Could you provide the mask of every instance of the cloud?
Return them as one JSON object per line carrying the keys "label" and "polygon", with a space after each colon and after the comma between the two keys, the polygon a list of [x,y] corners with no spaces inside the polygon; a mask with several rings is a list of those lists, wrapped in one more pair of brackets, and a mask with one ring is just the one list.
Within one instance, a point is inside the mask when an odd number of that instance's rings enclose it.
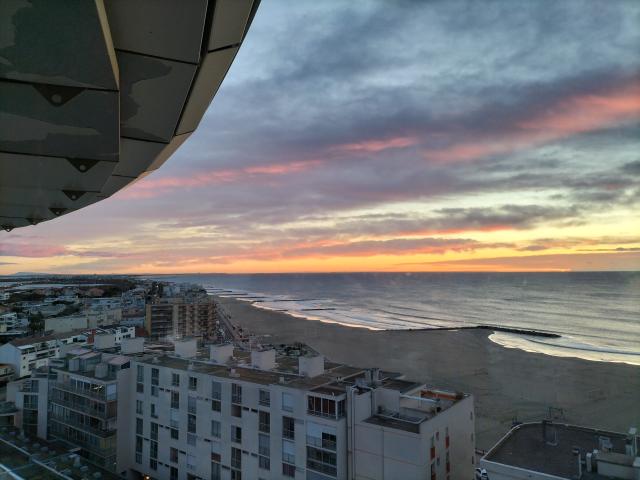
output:
{"label": "cloud", "polygon": [[17,257],[28,257],[32,258],[58,256],[67,254],[67,250],[65,247],[53,245],[42,245],[22,243],[2,243],[0,246],[0,256]]}

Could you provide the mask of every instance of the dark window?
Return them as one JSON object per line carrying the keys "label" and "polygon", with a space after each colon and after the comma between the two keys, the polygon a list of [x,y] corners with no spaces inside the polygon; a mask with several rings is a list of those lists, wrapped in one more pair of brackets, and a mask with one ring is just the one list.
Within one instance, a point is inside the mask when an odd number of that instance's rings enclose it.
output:
{"label": "dark window", "polygon": [[259,431],[265,433],[270,433],[270,413],[268,412],[263,411],[259,411]]}
{"label": "dark window", "polygon": [[294,478],[295,477],[295,473],[296,467],[293,465],[288,464],[283,462],[282,467],[282,473],[284,477],[290,477]]}
{"label": "dark window", "polygon": [[283,437],[289,439],[295,439],[295,422],[293,418],[289,417],[282,417],[283,424],[282,425]]}
{"label": "dark window", "polygon": [[233,447],[231,449],[231,467],[240,469],[241,467],[241,458],[242,454],[240,449]]}

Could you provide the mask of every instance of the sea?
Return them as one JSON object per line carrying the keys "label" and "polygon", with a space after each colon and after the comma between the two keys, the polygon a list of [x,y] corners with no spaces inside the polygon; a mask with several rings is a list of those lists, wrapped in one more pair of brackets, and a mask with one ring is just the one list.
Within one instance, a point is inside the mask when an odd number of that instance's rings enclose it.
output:
{"label": "sea", "polygon": [[255,307],[289,313],[302,321],[313,320],[375,330],[454,328],[484,325],[505,327],[558,334],[559,339],[495,331],[489,336],[492,341],[505,347],[563,357],[575,357],[596,361],[619,362],[640,365],[640,272],[560,272],[554,273],[342,273],[320,274],[218,274],[172,275],[152,277],[167,281],[196,283],[202,285],[208,293],[252,303]]}

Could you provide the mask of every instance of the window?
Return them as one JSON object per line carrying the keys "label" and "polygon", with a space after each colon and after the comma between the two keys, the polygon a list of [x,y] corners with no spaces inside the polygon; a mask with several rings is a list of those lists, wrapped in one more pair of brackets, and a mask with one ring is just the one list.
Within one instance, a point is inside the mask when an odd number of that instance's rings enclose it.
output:
{"label": "window", "polygon": [[178,449],[171,447],[170,450],[170,461],[173,463],[178,463]]}
{"label": "window", "polygon": [[156,408],[156,404],[155,403],[151,403],[151,410],[150,414],[152,418],[156,418],[158,417]]}
{"label": "window", "polygon": [[179,409],[180,407],[179,408],[180,399],[179,392],[171,392],[171,408],[175,409]]}
{"label": "window", "polygon": [[187,468],[190,470],[195,470],[196,466],[196,457],[190,454],[187,454]]}
{"label": "window", "polygon": [[187,444],[191,446],[196,446],[197,440],[197,436],[191,433],[188,433],[187,436]]}
{"label": "window", "polygon": [[175,428],[171,428],[170,431],[170,435],[172,439],[178,440],[179,438],[179,430]]}
{"label": "window", "polygon": [[290,465],[286,463],[282,463],[282,474],[284,477],[288,477],[295,478],[295,472],[296,468],[294,465]]}
{"label": "window", "polygon": [[241,385],[233,383],[232,386],[232,403],[239,404],[243,403],[242,402],[242,389]]}
{"label": "window", "polygon": [[293,418],[289,417],[282,417],[282,434],[284,438],[291,439],[293,440],[295,437],[295,422]]}
{"label": "window", "polygon": [[150,458],[149,464],[149,468],[152,470],[157,470],[157,459],[154,458]]}
{"label": "window", "polygon": [[142,383],[137,383],[136,385],[136,389],[137,393],[144,393],[144,384]]}
{"label": "window", "polygon": [[156,386],[159,385],[159,369],[155,368],[152,368],[151,371],[151,384]]}
{"label": "window", "polygon": [[143,402],[140,400],[136,400],[136,414],[142,415],[143,413]]}
{"label": "window", "polygon": [[171,381],[171,385],[177,387],[181,386],[180,385],[180,375],[177,373],[172,373]]}
{"label": "window", "polygon": [[196,433],[196,416],[191,414],[189,414],[187,418],[188,418],[188,432],[191,433]]}
{"label": "window", "polygon": [[216,381],[212,381],[212,391],[211,398],[217,400],[221,400],[221,392],[222,388],[221,387],[221,383]]}
{"label": "window", "polygon": [[328,475],[335,476],[337,472],[336,465],[337,464],[336,453],[332,452],[328,452],[314,447],[307,446],[307,466],[308,468]]}
{"label": "window", "polygon": [[231,427],[231,441],[237,443],[241,443],[242,441],[242,431],[241,427],[233,425]]}
{"label": "window", "polygon": [[142,451],[143,439],[141,436],[136,436],[136,442],[135,451],[139,453],[143,452]]}
{"label": "window", "polygon": [[188,399],[188,412],[191,413],[195,414],[196,412],[196,407],[197,399],[194,397],[189,396]]}
{"label": "window", "polygon": [[219,421],[213,420],[211,422],[211,433],[212,437],[219,438],[221,437],[221,425]]}
{"label": "window", "polygon": [[270,406],[270,393],[268,390],[264,390],[260,389],[259,392],[259,404],[263,406]]}
{"label": "window", "polygon": [[233,447],[231,449],[231,467],[234,468],[240,469],[241,467],[241,456],[242,454],[240,449]]}
{"label": "window", "polygon": [[231,415],[234,417],[241,418],[242,416],[242,408],[240,405],[232,404],[231,407]]}
{"label": "window", "polygon": [[259,431],[265,433],[270,433],[270,413],[268,412],[263,411],[259,411]]}
{"label": "window", "polygon": [[195,391],[197,388],[198,381],[197,377],[189,377],[189,390]]}
{"label": "window", "polygon": [[178,480],[178,469],[175,467],[170,467],[170,480]]}
{"label": "window", "polygon": [[259,434],[259,438],[258,436],[259,442],[258,441],[259,445],[258,453],[261,455],[266,456],[270,456],[270,437],[267,435]]}
{"label": "window", "polygon": [[170,427],[175,428],[179,428],[180,426],[180,420],[179,422],[180,416],[180,411],[176,409],[171,409],[170,412]]}
{"label": "window", "polygon": [[140,365],[138,365],[137,368],[137,382],[139,382],[143,383],[144,381],[144,367]]}
{"label": "window", "polygon": [[151,388],[151,396],[156,397],[158,397],[158,390],[159,392],[158,386],[152,385]]}
{"label": "window", "polygon": [[218,400],[212,400],[211,406],[212,410],[213,411],[220,412],[221,410],[221,402]]}
{"label": "window", "polygon": [[220,464],[216,462],[212,462],[211,467],[211,479],[214,480],[221,480],[221,468]]}
{"label": "window", "polygon": [[242,479],[241,472],[240,470],[236,470],[232,469],[231,472],[231,480],[240,480]]}
{"label": "window", "polygon": [[282,460],[287,463],[295,465],[295,443],[287,440],[283,440],[282,445]]}
{"label": "window", "polygon": [[259,468],[265,470],[270,470],[270,460],[268,457],[260,456],[259,457]]}
{"label": "window", "polygon": [[344,415],[344,404],[338,406],[338,410],[343,409],[337,416],[336,407],[336,400],[308,395],[307,398],[307,410],[309,414],[319,416],[330,418],[336,418],[336,416],[340,417]]}
{"label": "window", "polygon": [[152,441],[150,444],[150,457],[153,458],[157,458],[158,448],[158,444],[156,441]]}
{"label": "window", "polygon": [[150,425],[150,438],[153,440],[158,440],[158,424],[153,422],[151,422]]}
{"label": "window", "polygon": [[141,435],[143,435],[143,420],[140,418],[136,418],[136,434]]}
{"label": "window", "polygon": [[282,395],[282,410],[291,412],[292,410],[293,412],[293,396],[289,393],[283,392]]}

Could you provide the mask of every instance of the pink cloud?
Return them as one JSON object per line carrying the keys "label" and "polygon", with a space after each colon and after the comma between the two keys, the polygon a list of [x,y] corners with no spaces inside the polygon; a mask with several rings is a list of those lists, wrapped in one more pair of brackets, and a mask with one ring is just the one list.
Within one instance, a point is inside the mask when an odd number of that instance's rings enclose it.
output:
{"label": "pink cloud", "polygon": [[256,177],[285,175],[302,172],[319,166],[323,161],[314,159],[314,160],[297,161],[245,167],[234,169],[223,169],[199,172],[190,176],[182,176],[151,178],[146,178],[137,182],[129,188],[122,191],[117,198],[126,199],[153,198],[170,192],[177,189],[205,187],[209,186],[244,181]]}
{"label": "pink cloud", "polygon": [[0,256],[19,257],[26,257],[35,258],[57,256],[69,254],[66,248],[61,246],[45,245],[13,244],[7,243],[5,244],[0,244]]}
{"label": "pink cloud", "polygon": [[334,148],[336,150],[346,152],[353,152],[376,153],[384,150],[402,148],[415,145],[419,142],[418,138],[410,136],[400,136],[395,138],[383,139],[371,139],[360,142],[340,145]]}
{"label": "pink cloud", "polygon": [[578,95],[565,99],[543,113],[538,114],[515,125],[514,129],[509,132],[503,132],[498,136],[477,139],[469,142],[462,142],[443,149],[424,151],[424,157],[429,160],[438,162],[467,161],[498,154],[507,153],[536,146],[582,133],[598,130],[640,118],[640,81],[634,80],[624,87],[597,94]]}

